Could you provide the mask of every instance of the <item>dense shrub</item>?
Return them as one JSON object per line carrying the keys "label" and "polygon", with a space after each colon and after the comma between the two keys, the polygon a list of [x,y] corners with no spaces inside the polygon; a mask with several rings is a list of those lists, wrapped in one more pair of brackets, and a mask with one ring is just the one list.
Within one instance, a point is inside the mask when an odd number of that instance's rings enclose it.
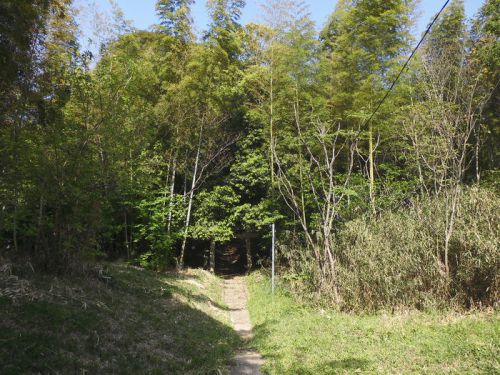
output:
{"label": "dense shrub", "polygon": [[[500,222],[497,217],[500,210],[500,197],[496,192],[482,188],[472,187],[461,192],[449,250],[450,270],[447,275],[443,262],[445,223],[445,199],[440,196],[413,201],[407,207],[381,214],[377,217],[368,215],[346,223],[337,233],[335,246],[338,259],[338,286],[341,297],[341,308],[347,310],[368,310],[403,308],[466,307],[492,305],[498,300],[500,281],[498,274],[500,263],[499,241],[500,235]],[[306,261],[308,251],[297,246],[280,246],[287,265],[287,272],[283,279],[296,289],[321,290],[323,295],[330,293],[329,286],[313,282],[317,274],[312,259]]]}
{"label": "dense shrub", "polygon": [[339,284],[344,306],[349,309],[374,309],[389,306],[409,306],[418,308],[456,304],[467,306],[482,304],[493,304],[498,297],[499,241],[500,227],[498,217],[500,210],[500,199],[496,193],[483,189],[471,188],[461,193],[456,220],[450,243],[450,273],[446,274],[443,264],[443,253],[445,226],[445,201],[440,196],[415,202],[408,208],[382,214],[379,218],[365,217],[348,223],[340,233],[336,244],[340,262],[339,271]]}

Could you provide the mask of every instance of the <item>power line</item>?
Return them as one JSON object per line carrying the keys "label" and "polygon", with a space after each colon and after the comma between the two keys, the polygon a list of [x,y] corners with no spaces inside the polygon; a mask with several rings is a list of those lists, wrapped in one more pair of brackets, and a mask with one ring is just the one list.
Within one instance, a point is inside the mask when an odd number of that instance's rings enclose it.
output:
{"label": "power line", "polygon": [[416,47],[415,47],[403,66],[395,79],[388,90],[386,92],[384,96],[379,103],[367,121],[364,122],[360,129],[360,130],[364,128],[373,118],[384,102],[392,91],[404,71],[408,65],[418,49],[419,48],[430,31],[432,27],[446,7],[451,0],[447,0],[440,10],[436,15],[432,21],[427,28]]}

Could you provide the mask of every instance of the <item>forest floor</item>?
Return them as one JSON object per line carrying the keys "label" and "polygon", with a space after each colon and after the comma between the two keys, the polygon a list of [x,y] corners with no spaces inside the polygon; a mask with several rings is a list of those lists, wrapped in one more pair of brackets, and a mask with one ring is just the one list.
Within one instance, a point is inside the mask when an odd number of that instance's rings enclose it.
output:
{"label": "forest floor", "polygon": [[260,273],[254,273],[246,279],[250,297],[248,306],[254,327],[255,336],[251,344],[266,358],[262,370],[269,374],[349,374],[356,373],[379,374],[500,374],[500,314],[494,311],[458,312],[410,312],[395,314],[347,314],[299,303],[294,297],[279,289],[272,295],[270,291],[269,280]]}
{"label": "forest floor", "polygon": [[223,280],[201,270],[190,270],[180,273],[157,273],[124,265],[106,265],[103,273],[111,278],[102,278],[97,275],[78,278],[46,276],[28,271],[20,272],[5,264],[0,269],[0,373],[7,375],[35,373],[50,374],[85,374],[108,373],[131,374],[223,374],[228,372],[227,366],[234,354],[243,344],[241,339],[231,326],[229,311],[223,300]]}

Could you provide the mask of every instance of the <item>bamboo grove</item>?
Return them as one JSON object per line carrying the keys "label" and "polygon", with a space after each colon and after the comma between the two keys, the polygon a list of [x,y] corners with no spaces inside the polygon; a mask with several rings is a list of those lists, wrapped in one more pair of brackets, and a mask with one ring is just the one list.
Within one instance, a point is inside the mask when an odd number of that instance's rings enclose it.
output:
{"label": "bamboo grove", "polygon": [[367,121],[395,78],[417,41],[412,32],[418,11],[416,0],[341,0],[319,33],[304,4],[295,0],[268,0],[262,10],[263,23],[240,24],[244,0],[209,0],[206,7],[212,22],[199,38],[194,32],[190,10],[194,0],[157,0],[158,24],[149,30],[134,30],[115,5],[113,20],[101,36],[98,57],[80,47],[78,15],[71,0],[3,0],[0,5],[0,256],[30,262],[35,269],[51,272],[79,272],[94,260],[123,258],[149,268],[183,267],[187,241],[198,239],[222,244],[239,231],[254,231],[266,236],[270,223],[277,222],[281,278],[292,287],[321,294],[343,309],[367,309],[398,305],[417,306],[490,304],[498,300],[499,234],[498,158],[499,124],[499,1],[487,0],[472,20],[466,19],[462,0],[453,0],[439,18],[401,78],[371,121]]}

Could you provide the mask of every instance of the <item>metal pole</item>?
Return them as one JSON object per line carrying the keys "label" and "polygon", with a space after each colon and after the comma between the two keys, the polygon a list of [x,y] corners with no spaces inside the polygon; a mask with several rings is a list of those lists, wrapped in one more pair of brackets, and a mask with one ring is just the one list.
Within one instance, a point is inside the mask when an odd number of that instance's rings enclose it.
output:
{"label": "metal pole", "polygon": [[275,226],[274,222],[271,226],[272,230],[272,274],[272,293],[274,293],[275,285]]}

